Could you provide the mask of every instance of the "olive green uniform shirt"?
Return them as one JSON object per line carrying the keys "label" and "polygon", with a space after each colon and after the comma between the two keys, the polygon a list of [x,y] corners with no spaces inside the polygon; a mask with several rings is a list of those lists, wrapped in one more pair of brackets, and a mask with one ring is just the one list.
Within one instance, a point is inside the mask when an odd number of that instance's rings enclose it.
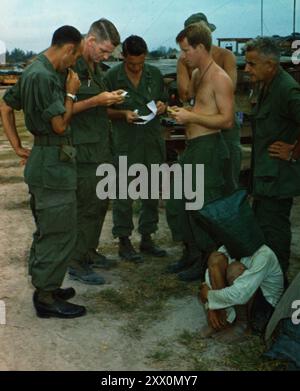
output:
{"label": "olive green uniform shirt", "polygon": [[277,141],[282,141],[293,145],[299,136],[300,128],[300,85],[286,72],[281,67],[266,92],[261,91],[257,104],[254,108],[253,113],[254,122],[253,131],[254,140],[252,162],[253,175],[252,182],[254,196],[263,196],[281,198],[287,198],[300,195],[300,161],[293,163],[269,157],[268,146]]}
{"label": "olive green uniform shirt", "polygon": [[[105,162],[111,161],[110,134],[110,122],[107,113],[107,108],[103,106],[97,106],[86,110],[73,116],[71,122],[72,136],[73,144],[76,148],[77,152],[76,159],[78,163],[95,163],[99,164]],[[74,70],[78,75],[81,82],[81,85],[76,95],[79,101],[91,98],[107,90],[103,80],[103,73],[99,64],[95,64],[95,69],[93,73],[89,68],[83,57],[77,60]]]}
{"label": "olive green uniform shirt", "polygon": [[[128,165],[140,162],[147,165],[153,163],[160,163],[164,161],[165,151],[165,144],[161,134],[162,130],[158,115],[155,118],[145,125],[128,124],[126,120],[113,120],[113,138],[115,150],[118,155],[128,155]],[[139,115],[147,115],[151,113],[146,104],[152,101],[166,101],[163,78],[159,69],[149,64],[145,64],[140,82],[136,89],[127,76],[124,63],[122,63],[112,68],[106,73],[105,80],[108,87],[109,91],[120,89],[126,90],[129,94],[125,99],[123,103],[114,107],[115,109],[124,110],[138,110]]]}
{"label": "olive green uniform shirt", "polygon": [[[23,73],[18,83],[6,92],[3,99],[10,107],[16,110],[24,109],[25,124],[27,128],[32,134],[37,136],[48,135],[55,139],[61,137],[52,131],[51,119],[56,116],[63,115],[65,111],[64,103],[65,97],[64,87],[61,76],[53,67],[45,55],[41,54],[37,58]],[[31,153],[25,168],[25,180],[28,185],[51,189],[64,190],[72,190],[76,189],[76,168],[75,161],[71,160],[67,162],[60,161],[60,146],[33,146]],[[65,137],[71,134],[68,128],[63,135]]]}

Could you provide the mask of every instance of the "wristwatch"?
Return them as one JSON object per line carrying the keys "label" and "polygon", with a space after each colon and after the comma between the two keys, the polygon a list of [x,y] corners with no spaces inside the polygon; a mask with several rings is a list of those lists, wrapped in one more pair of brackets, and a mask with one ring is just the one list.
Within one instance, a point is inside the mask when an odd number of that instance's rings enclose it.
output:
{"label": "wristwatch", "polygon": [[292,151],[289,156],[289,160],[287,160],[291,163],[296,163],[297,161],[297,159],[292,158]]}
{"label": "wristwatch", "polygon": [[66,93],[66,97],[68,97],[72,99],[74,103],[75,102],[77,101],[77,96],[70,93]]}

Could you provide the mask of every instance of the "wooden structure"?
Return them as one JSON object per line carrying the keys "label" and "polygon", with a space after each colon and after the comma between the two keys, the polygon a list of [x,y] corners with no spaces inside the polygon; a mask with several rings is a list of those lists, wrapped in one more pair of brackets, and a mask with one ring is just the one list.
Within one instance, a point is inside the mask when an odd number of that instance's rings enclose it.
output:
{"label": "wooden structure", "polygon": [[19,76],[18,75],[8,74],[1,74],[0,72],[0,85],[6,86],[10,86],[16,84],[19,78]]}
{"label": "wooden structure", "polygon": [[9,65],[0,65],[0,85],[7,86],[13,85],[16,84],[19,78],[23,71],[23,69],[7,64]]}

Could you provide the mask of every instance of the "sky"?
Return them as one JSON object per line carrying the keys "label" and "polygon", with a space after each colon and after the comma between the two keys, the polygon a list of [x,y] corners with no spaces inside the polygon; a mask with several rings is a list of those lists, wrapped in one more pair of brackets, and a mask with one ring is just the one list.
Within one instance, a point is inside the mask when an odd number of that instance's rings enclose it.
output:
{"label": "sky", "polygon": [[[140,35],[145,39],[151,51],[159,46],[176,47],[175,38],[183,27],[184,20],[192,14],[198,12],[205,13],[209,21],[218,27],[213,35],[216,43],[216,38],[237,37],[255,37],[261,34],[261,0],[119,0],[59,0],[0,0],[0,41],[3,41],[7,49],[11,50],[16,47],[25,50],[41,51],[49,46],[53,32],[59,27],[66,24],[73,25],[83,33],[87,32],[92,22],[104,16],[115,24],[123,39],[132,34]],[[294,0],[263,0],[264,8],[264,35],[288,35],[292,33],[293,25],[293,8]],[[296,31],[300,33],[300,0],[297,0]]]}

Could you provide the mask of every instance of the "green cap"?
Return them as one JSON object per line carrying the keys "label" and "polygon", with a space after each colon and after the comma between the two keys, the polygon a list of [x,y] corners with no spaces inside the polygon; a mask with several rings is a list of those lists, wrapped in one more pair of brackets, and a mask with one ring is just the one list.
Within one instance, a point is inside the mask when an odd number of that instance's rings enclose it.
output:
{"label": "green cap", "polygon": [[216,30],[216,26],[213,24],[209,23],[205,14],[201,13],[195,13],[197,14],[193,14],[184,22],[184,26],[185,28],[192,24],[202,22],[206,23],[206,24],[212,32]]}

